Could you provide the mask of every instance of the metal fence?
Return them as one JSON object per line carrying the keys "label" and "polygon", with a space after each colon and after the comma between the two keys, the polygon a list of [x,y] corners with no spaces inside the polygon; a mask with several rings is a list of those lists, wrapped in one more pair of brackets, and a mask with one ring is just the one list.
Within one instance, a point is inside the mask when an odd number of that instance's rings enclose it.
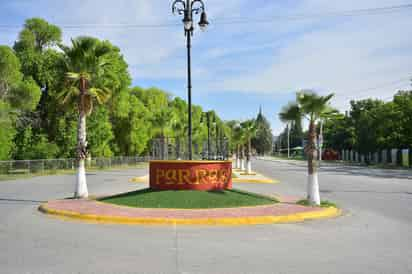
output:
{"label": "metal fence", "polygon": [[[150,154],[152,159],[167,160],[188,160],[188,148],[187,144],[186,139],[180,138],[165,137],[163,138],[155,138],[151,140],[151,152]],[[211,139],[208,146],[208,142],[206,140],[201,143],[193,142],[192,155],[192,160],[223,160],[229,158],[229,144],[227,140],[221,139]]]}
{"label": "metal fence", "polygon": [[[39,160],[22,160],[4,161],[0,161],[0,174],[3,175],[32,174],[44,174],[67,170],[75,170],[77,167],[77,159],[41,159]],[[149,160],[149,157],[115,157],[107,158],[102,157],[98,158],[86,159],[86,168],[97,169],[102,169],[126,166],[137,166]]]}
{"label": "metal fence", "polygon": [[378,164],[394,166],[412,167],[412,149],[398,149],[385,149],[374,152],[367,153],[363,154],[358,152],[354,150],[341,150],[341,160],[345,161],[362,163],[371,164]]}

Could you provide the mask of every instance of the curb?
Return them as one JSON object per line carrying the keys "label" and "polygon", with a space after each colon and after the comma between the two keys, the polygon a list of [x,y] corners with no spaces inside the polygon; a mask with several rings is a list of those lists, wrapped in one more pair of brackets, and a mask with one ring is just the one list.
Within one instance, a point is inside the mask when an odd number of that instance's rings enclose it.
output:
{"label": "curb", "polygon": [[306,221],[307,220],[331,218],[341,215],[342,211],[337,208],[331,207],[309,212],[305,212],[293,214],[277,216],[266,216],[230,218],[205,218],[185,219],[163,218],[149,218],[108,216],[85,214],[69,211],[52,209],[47,207],[44,203],[37,208],[43,213],[60,217],[85,221],[96,223],[113,224],[146,225],[197,225],[220,226],[252,225],[267,224],[293,223]]}
{"label": "curb", "polygon": [[235,183],[257,183],[272,184],[276,184],[281,182],[277,180],[267,179],[260,179],[242,178],[232,178],[232,182]]}
{"label": "curb", "polygon": [[140,183],[148,183],[149,181],[149,175],[145,175],[143,176],[135,177],[128,180],[129,182]]}

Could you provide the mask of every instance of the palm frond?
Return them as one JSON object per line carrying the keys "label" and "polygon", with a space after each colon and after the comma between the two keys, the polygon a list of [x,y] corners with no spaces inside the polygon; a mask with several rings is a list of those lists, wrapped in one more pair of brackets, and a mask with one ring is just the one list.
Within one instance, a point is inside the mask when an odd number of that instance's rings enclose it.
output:
{"label": "palm frond", "polygon": [[279,114],[279,118],[282,122],[287,123],[294,123],[301,119],[302,116],[301,109],[297,103],[293,102],[289,103],[287,104],[289,105],[284,106]]}
{"label": "palm frond", "polygon": [[80,78],[80,74],[79,73],[71,72],[66,72],[65,77],[70,80],[78,80]]}

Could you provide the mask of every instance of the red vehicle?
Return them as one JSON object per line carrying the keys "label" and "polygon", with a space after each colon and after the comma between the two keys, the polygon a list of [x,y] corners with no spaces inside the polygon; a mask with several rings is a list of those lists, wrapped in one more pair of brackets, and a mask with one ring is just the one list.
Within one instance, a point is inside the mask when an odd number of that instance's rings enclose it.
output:
{"label": "red vehicle", "polygon": [[339,158],[339,153],[336,151],[332,149],[327,149],[323,151],[322,155],[322,159],[325,160],[339,160],[340,156]]}

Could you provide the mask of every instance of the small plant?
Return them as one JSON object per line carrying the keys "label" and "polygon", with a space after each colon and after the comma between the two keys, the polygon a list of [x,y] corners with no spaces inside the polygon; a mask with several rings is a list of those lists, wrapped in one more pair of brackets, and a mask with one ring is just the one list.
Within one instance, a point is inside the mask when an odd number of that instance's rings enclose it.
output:
{"label": "small plant", "polygon": [[[334,203],[326,200],[322,201],[321,202],[320,207],[326,208],[331,207],[335,207],[335,208],[339,207]],[[296,202],[296,204],[304,206],[313,206],[307,199],[303,199]]]}

